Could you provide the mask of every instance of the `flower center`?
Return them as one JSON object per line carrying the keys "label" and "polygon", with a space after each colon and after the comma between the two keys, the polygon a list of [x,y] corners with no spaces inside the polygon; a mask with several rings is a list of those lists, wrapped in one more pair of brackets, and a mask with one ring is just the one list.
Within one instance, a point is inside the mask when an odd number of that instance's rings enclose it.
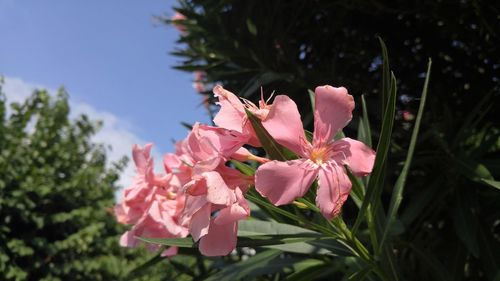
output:
{"label": "flower center", "polygon": [[319,165],[320,165],[327,161],[330,157],[330,149],[329,149],[326,147],[316,147],[314,148],[313,148],[310,154],[310,160]]}
{"label": "flower center", "polygon": [[270,100],[274,94],[274,91],[271,95],[267,100],[264,100],[263,93],[262,91],[261,93],[261,98],[259,101],[259,106],[258,106],[252,102],[244,98],[239,98],[243,101],[245,108],[251,112],[256,116],[262,121],[266,119],[270,109],[271,105],[269,104],[268,104]]}

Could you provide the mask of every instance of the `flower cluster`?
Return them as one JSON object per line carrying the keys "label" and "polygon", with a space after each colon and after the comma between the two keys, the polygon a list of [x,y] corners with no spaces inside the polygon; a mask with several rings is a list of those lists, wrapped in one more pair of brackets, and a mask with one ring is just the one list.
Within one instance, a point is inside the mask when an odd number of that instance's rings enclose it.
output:
{"label": "flower cluster", "polygon": [[[124,233],[120,241],[122,246],[135,247],[139,241],[136,237],[161,238],[184,237],[190,234],[194,241],[198,241],[200,253],[207,256],[228,255],[236,246],[238,221],[248,218],[251,213],[244,194],[254,186],[259,193],[276,205],[289,204],[306,193],[313,182],[318,179],[316,203],[325,218],[330,219],[339,214],[341,207],[349,195],[351,183],[347,175],[346,165],[355,175],[362,176],[370,173],[374,164],[375,152],[363,143],[349,138],[334,140],[334,136],[351,120],[354,107],[354,100],[343,87],[321,86],[315,89],[314,131],[312,141],[307,140],[296,104],[286,95],[277,95],[272,103],[262,97],[257,105],[247,100],[240,99],[219,85],[212,89],[221,109],[213,120],[217,127],[209,126],[196,123],[186,138],[176,144],[176,151],[165,155],[163,161],[165,174],[154,174],[153,161],[150,157],[151,145],[133,148],[134,161],[137,168],[137,175],[132,186],[125,189],[122,202],[115,207],[115,214],[119,222],[132,225],[132,229]],[[243,145],[260,147],[261,143],[245,111],[251,112],[274,139],[278,143],[296,154],[298,158],[288,161],[280,161],[259,157],[249,152]],[[241,161],[255,161],[261,164],[253,177],[245,175],[227,165],[230,159]],[[175,254],[177,249],[171,248],[163,252],[165,256]],[[147,246],[154,250],[158,246]]]}

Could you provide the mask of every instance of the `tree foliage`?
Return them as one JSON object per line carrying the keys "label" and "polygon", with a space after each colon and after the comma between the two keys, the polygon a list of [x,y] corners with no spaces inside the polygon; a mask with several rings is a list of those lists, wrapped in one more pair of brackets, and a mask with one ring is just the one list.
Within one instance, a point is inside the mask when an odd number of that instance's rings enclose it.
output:
{"label": "tree foliage", "polygon": [[[110,168],[106,167],[106,154],[103,146],[95,143],[91,139],[99,126],[83,115],[75,119],[69,118],[70,111],[67,95],[62,89],[55,98],[44,91],[35,91],[24,103],[12,103],[8,109],[7,101],[0,89],[0,275],[2,280],[122,280],[131,268],[149,258],[140,251],[125,251],[118,246],[119,233],[122,231],[108,210],[113,205],[118,175],[126,159]],[[157,278],[153,267],[149,280]]]}

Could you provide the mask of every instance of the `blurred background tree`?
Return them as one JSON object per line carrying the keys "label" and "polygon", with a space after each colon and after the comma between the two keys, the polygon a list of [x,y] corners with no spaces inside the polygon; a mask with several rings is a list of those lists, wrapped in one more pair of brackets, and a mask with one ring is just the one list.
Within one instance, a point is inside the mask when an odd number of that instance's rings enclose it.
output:
{"label": "blurred background tree", "polygon": [[[36,91],[23,103],[12,103],[8,109],[8,102],[2,93],[0,84],[0,275],[3,280],[124,280],[129,270],[149,259],[150,255],[141,250],[122,249],[118,244],[118,239],[125,229],[117,224],[110,210],[114,203],[114,194],[117,188],[117,179],[126,159],[107,168],[105,148],[92,142],[91,138],[99,128],[99,124],[90,120],[84,115],[74,119],[69,118],[68,95],[62,90],[54,97],[43,91]],[[137,280],[160,280],[161,276],[169,276],[164,264],[149,268],[150,275]]]}
{"label": "blurred background tree", "polygon": [[[422,124],[422,129],[404,197],[399,223],[402,233],[392,246],[404,278],[415,280],[492,280],[500,276],[500,183],[494,179],[500,179],[500,132],[497,114],[492,108],[500,103],[500,2],[469,0],[420,1],[416,2],[375,0],[371,1],[250,1],[192,0],[178,2],[177,11],[186,17],[177,21],[163,20],[181,29],[178,48],[171,53],[182,59],[176,69],[198,73],[197,78],[205,87],[196,87],[207,99],[211,113],[217,110],[210,88],[217,82],[240,96],[255,102],[259,99],[262,86],[267,97],[272,91],[290,96],[297,102],[304,122],[311,128],[312,118],[307,90],[325,84],[347,87],[358,103],[360,95],[365,94],[372,123],[376,126],[380,118],[381,53],[376,39],[379,35],[388,45],[392,68],[398,79],[398,113],[385,184],[390,187],[401,170],[409,140],[412,123],[422,87],[427,59],[432,58],[433,66],[427,107]],[[348,204],[344,209],[343,218],[351,222],[356,213]],[[353,136],[358,123],[352,121],[345,134]],[[386,188],[384,195],[389,199],[391,190]],[[379,136],[377,130],[372,130],[374,140]]]}

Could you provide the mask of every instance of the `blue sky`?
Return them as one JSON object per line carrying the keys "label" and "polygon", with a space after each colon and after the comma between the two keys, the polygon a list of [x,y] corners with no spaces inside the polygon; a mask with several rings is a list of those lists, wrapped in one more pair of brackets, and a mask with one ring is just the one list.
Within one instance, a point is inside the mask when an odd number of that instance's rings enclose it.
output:
{"label": "blue sky", "polygon": [[[69,93],[73,117],[83,113],[94,119],[104,120],[104,126],[94,138],[96,142],[111,144],[113,149],[108,151],[108,161],[115,161],[126,155],[130,156],[132,144],[155,143],[153,154],[157,168],[161,168],[161,154],[173,150],[172,139],[181,140],[188,132],[179,122],[193,123],[197,121],[208,124],[209,118],[201,104],[201,97],[192,87],[192,75],[171,69],[178,59],[168,54],[174,47],[179,34],[174,27],[160,24],[155,20],[155,16],[171,17],[174,13],[172,7],[176,1],[170,0],[88,0],[84,1],[52,0],[0,0],[0,75],[5,78],[3,89],[9,101],[22,101],[36,88],[45,88],[54,93],[62,85]],[[130,163],[123,172],[119,182],[120,186],[129,186],[134,175],[134,166]]]}
{"label": "blue sky", "polygon": [[172,149],[171,139],[182,139],[187,132],[180,124],[181,120],[191,123],[196,121],[209,122],[208,117],[203,107],[199,106],[201,98],[192,87],[192,75],[171,69],[178,59],[167,54],[174,49],[175,40],[180,36],[174,27],[158,24],[153,16],[165,16],[170,17],[173,13],[172,6],[176,1],[156,0],[97,0],[75,1],[51,0],[0,0],[0,74],[8,78],[14,78],[26,83],[54,89],[64,86],[69,93],[72,103],[78,104],[82,103],[92,107],[94,111],[114,115],[119,123],[139,140],[154,142],[160,152],[165,152]]}

